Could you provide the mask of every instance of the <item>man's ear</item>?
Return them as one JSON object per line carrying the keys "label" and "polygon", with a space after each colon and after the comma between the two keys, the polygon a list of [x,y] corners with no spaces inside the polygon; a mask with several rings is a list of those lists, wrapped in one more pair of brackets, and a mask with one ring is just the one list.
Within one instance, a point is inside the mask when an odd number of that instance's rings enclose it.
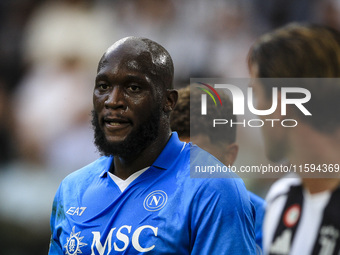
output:
{"label": "man's ear", "polygon": [[233,165],[236,159],[238,154],[239,148],[238,144],[234,143],[230,144],[226,147],[224,157],[224,161],[225,165]]}
{"label": "man's ear", "polygon": [[177,102],[178,98],[178,91],[173,89],[168,89],[166,92],[166,102],[164,108],[164,112],[166,113],[170,113],[174,108]]}

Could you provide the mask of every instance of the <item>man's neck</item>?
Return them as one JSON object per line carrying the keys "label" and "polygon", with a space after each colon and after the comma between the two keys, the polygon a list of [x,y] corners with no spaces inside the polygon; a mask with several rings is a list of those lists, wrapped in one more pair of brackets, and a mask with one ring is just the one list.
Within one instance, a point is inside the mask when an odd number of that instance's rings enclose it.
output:
{"label": "man's neck", "polygon": [[326,191],[328,190],[331,191],[335,190],[339,185],[340,183],[340,179],[336,178],[321,178],[323,179],[317,178],[305,178],[303,179],[302,180],[303,186],[307,189],[310,194],[314,194]]}
{"label": "man's neck", "polygon": [[168,133],[161,135],[157,138],[147,147],[137,155],[132,155],[127,157],[123,157],[115,156],[111,166],[110,172],[111,172],[118,177],[124,180],[126,179],[134,173],[140,170],[153,164],[164,148],[168,141],[171,135],[170,130]]}
{"label": "man's neck", "polygon": [[340,152],[340,131],[329,134],[322,133],[301,122],[300,121],[301,127],[295,131],[299,131],[291,134],[295,134],[291,138],[291,152],[289,158],[291,163],[297,166],[302,166],[303,170],[307,164],[307,168],[315,167],[316,168],[332,166],[333,171],[324,172],[320,173],[322,178],[311,178],[314,174],[320,172],[305,172],[301,175],[303,184],[308,191],[312,194],[328,190],[332,190],[339,186],[340,182],[340,173],[335,171],[334,170],[334,166],[340,163],[339,150]]}

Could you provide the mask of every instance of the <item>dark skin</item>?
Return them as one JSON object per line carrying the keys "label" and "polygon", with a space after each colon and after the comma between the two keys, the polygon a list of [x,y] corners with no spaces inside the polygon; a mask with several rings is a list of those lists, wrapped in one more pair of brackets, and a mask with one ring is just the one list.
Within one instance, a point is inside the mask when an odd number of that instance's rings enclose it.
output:
{"label": "dark skin", "polygon": [[133,38],[114,44],[104,55],[99,64],[93,96],[94,111],[98,114],[99,126],[104,133],[107,141],[114,146],[118,146],[134,133],[144,123],[149,120],[152,112],[159,111],[159,120],[158,135],[151,141],[146,141],[145,148],[125,155],[114,155],[113,166],[110,171],[120,178],[125,179],[137,171],[149,166],[153,163],[162,151],[171,135],[171,131],[169,121],[169,116],[177,101],[178,95],[176,90],[169,89],[172,84],[167,84],[163,79],[164,75],[159,68],[160,62],[154,62],[162,57],[151,51],[149,47],[139,38]]}

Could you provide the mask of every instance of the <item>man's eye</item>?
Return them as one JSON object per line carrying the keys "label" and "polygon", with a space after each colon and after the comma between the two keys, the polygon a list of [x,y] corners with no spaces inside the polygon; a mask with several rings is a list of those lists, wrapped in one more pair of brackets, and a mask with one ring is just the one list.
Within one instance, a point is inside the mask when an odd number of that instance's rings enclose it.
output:
{"label": "man's eye", "polygon": [[140,91],[140,86],[136,85],[130,85],[129,87],[128,85],[128,90],[133,92],[137,92]]}
{"label": "man's eye", "polygon": [[98,84],[98,88],[102,90],[106,90],[110,87],[106,84],[104,83],[100,84]]}

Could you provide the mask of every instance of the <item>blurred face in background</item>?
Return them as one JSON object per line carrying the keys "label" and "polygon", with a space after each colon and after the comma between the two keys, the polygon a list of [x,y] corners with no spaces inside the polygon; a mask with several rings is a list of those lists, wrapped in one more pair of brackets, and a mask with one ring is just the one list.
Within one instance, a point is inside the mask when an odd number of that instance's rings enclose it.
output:
{"label": "blurred face in background", "polygon": [[[278,90],[278,102],[276,110],[271,114],[258,117],[263,120],[265,124],[261,127],[263,136],[265,148],[267,158],[273,162],[277,162],[285,159],[287,151],[287,128],[283,127],[278,123],[282,121],[281,110],[281,99],[280,93]],[[253,93],[256,99],[257,104],[256,107],[259,110],[266,110],[271,108],[272,104],[272,95],[266,95],[265,91],[263,86],[258,79],[258,68],[256,64],[250,65],[250,75],[252,79],[252,83]],[[265,119],[275,119],[274,128],[271,121],[265,121]]]}

